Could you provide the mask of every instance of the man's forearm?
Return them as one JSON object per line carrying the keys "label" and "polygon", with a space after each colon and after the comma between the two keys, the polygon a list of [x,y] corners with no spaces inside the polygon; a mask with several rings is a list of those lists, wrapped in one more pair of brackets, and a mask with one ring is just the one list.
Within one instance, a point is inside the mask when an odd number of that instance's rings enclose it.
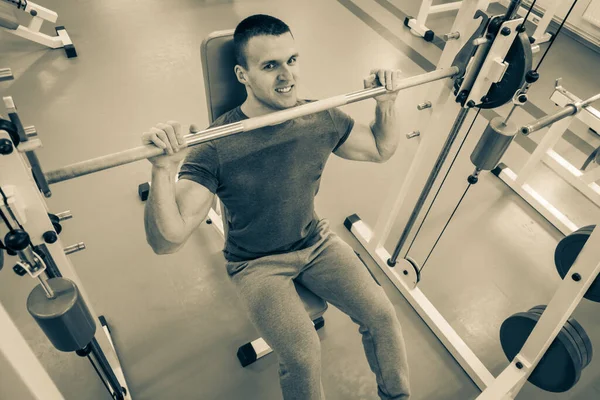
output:
{"label": "man's forearm", "polygon": [[180,213],[176,198],[175,178],[177,167],[175,164],[173,167],[166,168],[160,167],[153,167],[152,172],[152,182],[148,199],[145,208],[145,213],[144,217],[146,233],[148,242],[156,252],[167,252],[180,245],[180,240],[183,235],[185,225]]}
{"label": "man's forearm", "polygon": [[379,153],[384,161],[385,160],[389,159],[396,151],[399,141],[399,136],[398,132],[399,128],[398,113],[396,109],[394,101],[381,101],[383,102],[378,102],[375,111],[375,119],[371,125],[371,129],[373,133]]}

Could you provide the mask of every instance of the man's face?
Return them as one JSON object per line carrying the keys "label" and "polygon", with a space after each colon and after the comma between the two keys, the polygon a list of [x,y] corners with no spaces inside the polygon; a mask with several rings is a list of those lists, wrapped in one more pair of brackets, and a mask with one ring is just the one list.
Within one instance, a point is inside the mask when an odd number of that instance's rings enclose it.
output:
{"label": "man's face", "polygon": [[256,99],[268,107],[274,109],[283,109],[295,106],[297,102],[296,86],[298,79],[299,68],[298,61],[298,53],[295,47],[293,37],[289,32],[278,36],[268,35],[255,36],[248,41],[245,51],[248,69],[246,70],[247,76],[247,83]]}

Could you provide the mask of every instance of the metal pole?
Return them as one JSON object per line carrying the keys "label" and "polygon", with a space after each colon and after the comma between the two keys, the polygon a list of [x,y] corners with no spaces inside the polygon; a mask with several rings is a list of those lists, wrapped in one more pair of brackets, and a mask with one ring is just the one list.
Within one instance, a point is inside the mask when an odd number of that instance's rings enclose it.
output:
{"label": "metal pole", "polygon": [[[511,0],[511,2],[508,7],[505,16],[505,20],[511,20],[517,14],[522,2],[522,0]],[[524,20],[523,24],[526,22]]]}
{"label": "metal pole", "polygon": [[[312,114],[377,96],[386,93],[385,87],[380,87],[366,89],[317,101],[288,109],[222,126],[212,128],[184,136],[188,147],[219,138],[268,126],[279,124],[292,119]],[[151,144],[74,164],[49,172],[45,175],[48,183],[53,184],[81,176],[163,154],[163,150]],[[399,86],[400,90],[451,77],[459,72],[458,67],[450,67],[411,77],[402,80]]]}
{"label": "metal pole", "polygon": [[524,135],[528,135],[543,128],[563,119],[569,116],[577,114],[582,109],[588,106],[594,102],[600,99],[600,93],[580,102],[572,104],[569,104],[559,111],[553,114],[544,117],[538,120],[531,124],[522,127],[521,131]]}
{"label": "metal pole", "polygon": [[457,136],[469,111],[469,108],[462,108],[454,121],[452,128],[429,175],[424,187],[410,216],[393,253],[388,263],[391,267],[395,264],[400,252],[406,241],[410,232],[414,225],[419,214],[422,209],[427,198]]}

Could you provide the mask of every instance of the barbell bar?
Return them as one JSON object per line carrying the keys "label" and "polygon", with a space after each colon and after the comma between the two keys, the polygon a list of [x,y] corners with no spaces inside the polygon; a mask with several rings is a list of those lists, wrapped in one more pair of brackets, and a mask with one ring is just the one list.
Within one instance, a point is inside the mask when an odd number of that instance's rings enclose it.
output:
{"label": "barbell bar", "polygon": [[600,93],[585,100],[567,105],[559,111],[553,114],[544,117],[528,125],[522,127],[521,131],[524,135],[528,135],[550,125],[567,117],[579,113],[584,108],[590,105],[594,102],[600,99]]}
{"label": "barbell bar", "polygon": [[[198,144],[232,135],[282,123],[292,119],[312,114],[378,96],[387,93],[386,87],[379,86],[345,94],[305,104],[295,107],[225,125],[211,128],[184,136],[187,148]],[[164,150],[152,144],[148,144],[111,154],[69,165],[44,174],[49,185],[69,180],[78,177],[163,154]],[[402,79],[397,89],[401,90],[452,77],[459,73],[459,67],[454,66],[438,69],[434,71]]]}

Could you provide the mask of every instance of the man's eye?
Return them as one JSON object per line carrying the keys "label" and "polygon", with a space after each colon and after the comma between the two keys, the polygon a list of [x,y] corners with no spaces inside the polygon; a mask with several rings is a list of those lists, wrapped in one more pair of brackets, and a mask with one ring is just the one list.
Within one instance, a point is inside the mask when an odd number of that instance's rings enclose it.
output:
{"label": "man's eye", "polygon": [[270,63],[270,64],[265,65],[264,69],[272,69],[274,68],[274,64]]}
{"label": "man's eye", "polygon": [[288,62],[288,64],[292,65],[296,63],[297,59],[294,57],[292,57]]}

